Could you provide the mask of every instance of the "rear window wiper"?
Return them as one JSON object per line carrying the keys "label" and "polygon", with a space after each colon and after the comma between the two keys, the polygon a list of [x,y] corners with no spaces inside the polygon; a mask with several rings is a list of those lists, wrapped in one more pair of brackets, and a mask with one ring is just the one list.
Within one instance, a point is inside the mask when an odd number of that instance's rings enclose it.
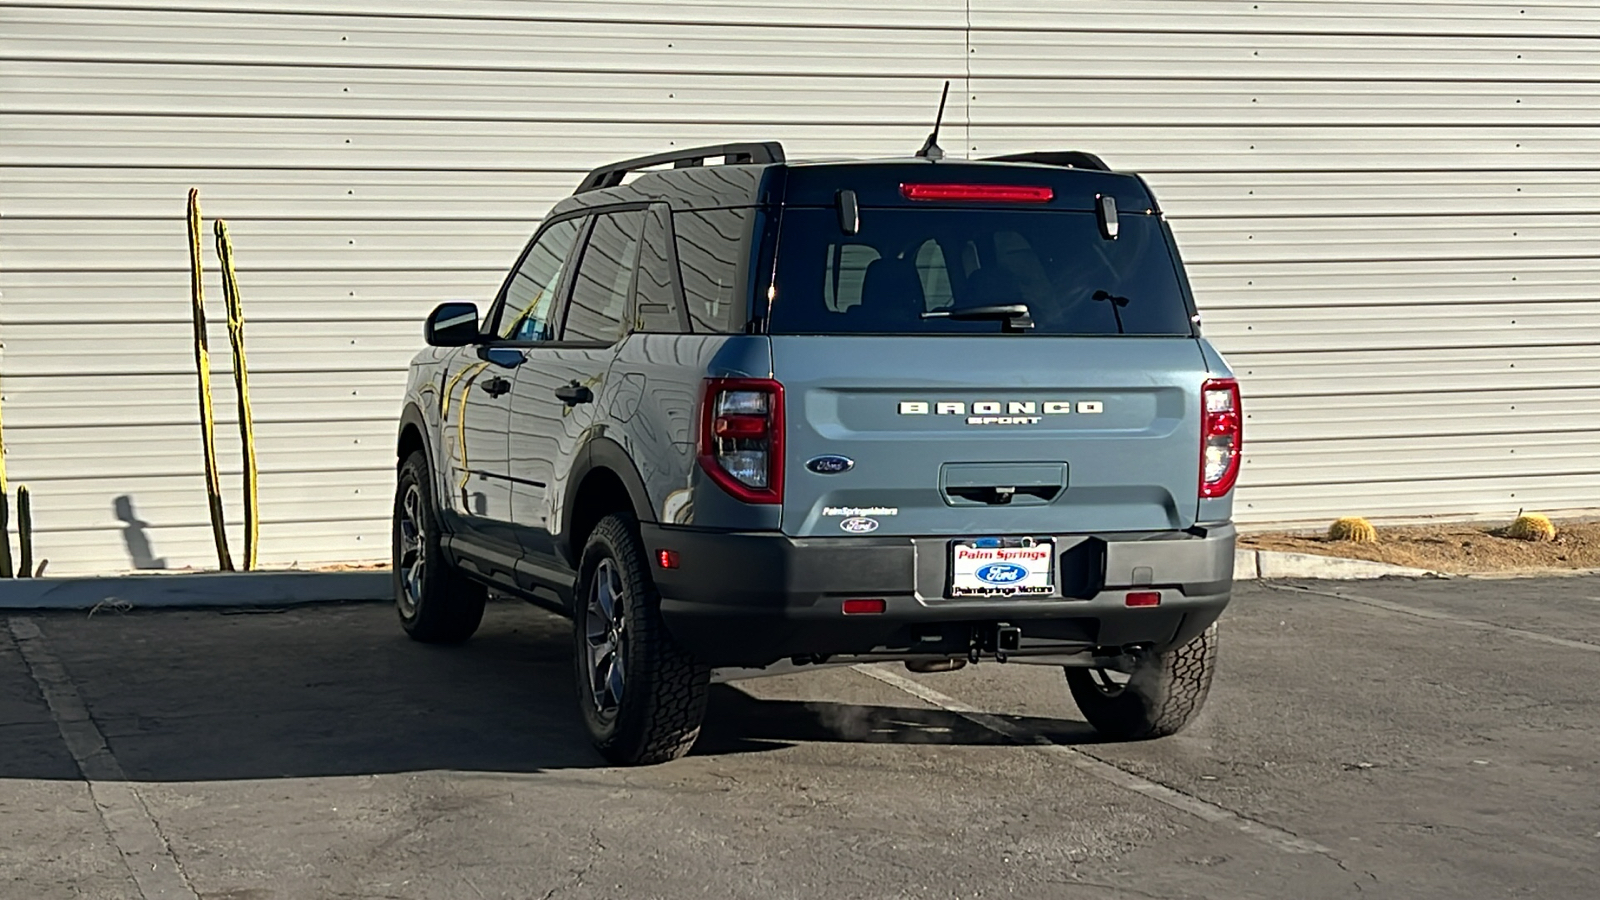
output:
{"label": "rear window wiper", "polygon": [[1004,322],[1004,330],[1008,332],[1019,332],[1029,330],[1035,327],[1030,308],[1025,304],[1013,304],[989,305],[938,310],[921,313],[921,319],[944,318],[960,321],[999,320]]}

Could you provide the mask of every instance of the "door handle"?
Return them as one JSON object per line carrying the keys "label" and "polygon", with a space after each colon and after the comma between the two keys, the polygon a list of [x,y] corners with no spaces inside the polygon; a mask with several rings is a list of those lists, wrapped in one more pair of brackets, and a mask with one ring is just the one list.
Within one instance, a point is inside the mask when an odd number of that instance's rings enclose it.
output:
{"label": "door handle", "polygon": [[480,383],[480,386],[493,397],[497,398],[510,390],[511,386],[511,382],[503,377],[498,376],[494,376]]}
{"label": "door handle", "polygon": [[553,394],[568,406],[574,406],[592,402],[594,398],[592,391],[575,380],[569,384],[555,389]]}

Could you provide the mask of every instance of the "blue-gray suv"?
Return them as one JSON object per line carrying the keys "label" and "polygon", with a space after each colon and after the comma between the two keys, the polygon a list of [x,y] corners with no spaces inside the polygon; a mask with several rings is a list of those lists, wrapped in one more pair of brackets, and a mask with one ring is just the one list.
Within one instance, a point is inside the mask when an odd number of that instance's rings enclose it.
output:
{"label": "blue-gray suv", "polygon": [[720,145],[599,167],[543,220],[483,316],[472,303],[444,303],[426,321],[426,348],[412,361],[401,420],[393,535],[394,591],[403,628],[421,642],[464,642],[479,626],[488,592],[527,598],[571,615],[580,706],[598,750],[616,764],[661,762],[685,754],[697,737],[711,681],[818,666],[897,660],[915,672],[948,671],[983,659],[1058,666],[1089,723],[1118,740],[1173,734],[1201,708],[1216,664],[1216,621],[1230,598],[1235,534],[1230,515],[1243,433],[1239,389],[1223,359],[1205,339],[1173,237],[1147,184],[1083,152],[1041,152],[974,162],[937,157],[790,163],[777,143]]}

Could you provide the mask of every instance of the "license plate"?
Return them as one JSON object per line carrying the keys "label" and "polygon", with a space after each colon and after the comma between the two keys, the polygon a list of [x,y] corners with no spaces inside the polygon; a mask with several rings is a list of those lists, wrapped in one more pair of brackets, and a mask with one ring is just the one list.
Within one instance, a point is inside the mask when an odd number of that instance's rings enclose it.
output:
{"label": "license plate", "polygon": [[951,542],[950,596],[972,596],[1048,595],[1054,592],[1054,541],[1028,538],[984,538]]}

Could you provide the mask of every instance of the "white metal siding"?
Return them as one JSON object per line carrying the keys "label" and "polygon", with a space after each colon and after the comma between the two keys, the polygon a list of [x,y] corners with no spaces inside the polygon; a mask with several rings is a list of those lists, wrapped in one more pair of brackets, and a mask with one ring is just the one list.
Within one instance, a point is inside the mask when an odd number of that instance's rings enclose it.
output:
{"label": "white metal siding", "polygon": [[[244,299],[263,507],[262,556],[268,565],[386,558],[395,430],[407,359],[420,347],[420,318],[441,299],[488,301],[542,213],[597,164],[645,152],[738,139],[782,139],[793,155],[880,155],[914,150],[925,135],[942,78],[955,78],[949,121],[964,123],[965,11],[962,0],[648,3],[480,1],[340,3],[183,1],[173,4],[0,3],[0,323],[4,341],[5,434],[11,480],[30,484],[36,498],[39,553],[56,573],[119,570],[135,565],[215,566],[204,497],[189,319],[184,204],[188,187],[199,187],[207,224],[208,301],[219,441],[230,518],[239,515],[239,454],[210,216],[230,220]],[[119,520],[118,497],[130,497],[135,523]],[[152,552],[134,558],[141,534]]]}
{"label": "white metal siding", "polygon": [[[214,565],[200,473],[182,210],[187,187],[199,186],[205,215],[231,221],[244,297],[260,460],[265,562],[305,564],[386,557],[394,430],[405,362],[420,343],[420,317],[440,299],[487,300],[541,213],[596,163],[669,147],[743,139],[781,139],[794,157],[904,153],[921,144],[942,78],[955,78],[943,144],[957,154],[1082,147],[1147,175],[1172,217],[1212,336],[1246,382],[1249,451],[1238,512],[1242,522],[1322,520],[1347,511],[1390,516],[1506,514],[1520,508],[1600,508],[1600,249],[1600,8],[1553,4],[1138,0],[1044,5],[1000,0],[612,3],[553,0],[369,0],[331,5],[291,0],[8,4],[0,0],[0,310],[8,472],[37,495],[38,551],[57,573]],[[238,514],[237,450],[226,341],[208,222],[206,237],[216,400],[230,514]],[[119,519],[117,497],[131,497],[133,523]]]}
{"label": "white metal siding", "polygon": [[1600,508],[1600,104],[1600,6],[1551,3],[1448,2],[1208,2],[1145,0],[1075,3],[1049,14],[1033,3],[982,0],[971,5],[970,153],[1038,146],[1082,145],[1147,176],[1172,219],[1211,336],[1239,372],[1246,395],[1248,451],[1235,515],[1243,523],[1324,522],[1343,513],[1393,517],[1506,515],[1520,509]]}

